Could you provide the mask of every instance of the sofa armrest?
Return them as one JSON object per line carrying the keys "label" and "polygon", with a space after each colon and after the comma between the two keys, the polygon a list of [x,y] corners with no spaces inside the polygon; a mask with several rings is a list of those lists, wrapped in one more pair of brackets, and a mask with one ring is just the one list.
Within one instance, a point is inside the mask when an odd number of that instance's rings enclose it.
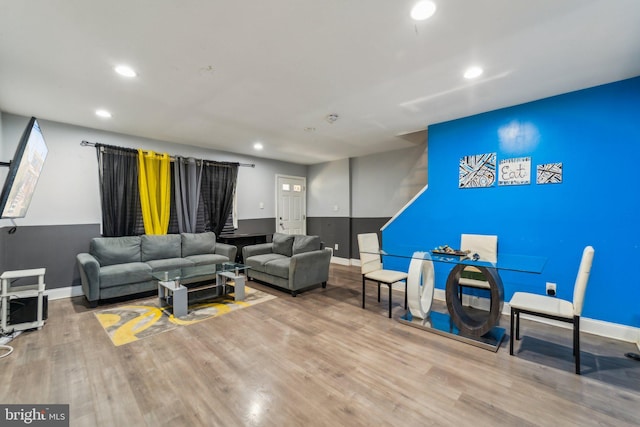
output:
{"label": "sofa armrest", "polygon": [[100,291],[99,276],[100,266],[95,257],[87,253],[81,253],[76,256],[78,269],[80,273],[81,282],[83,291],[88,301],[97,301],[100,297]]}
{"label": "sofa armrest", "polygon": [[331,251],[328,249],[323,249],[319,250],[292,255],[289,272],[289,286],[291,290],[296,290],[320,283],[326,283],[328,279],[331,256]]}
{"label": "sofa armrest", "polygon": [[216,242],[215,246],[214,253],[219,255],[226,256],[231,262],[235,262],[236,258],[237,250],[237,246],[222,243]]}
{"label": "sofa armrest", "polygon": [[272,253],[273,243],[261,243],[263,244],[249,245],[242,248],[243,260],[248,260],[246,259],[252,256],[265,254]]}

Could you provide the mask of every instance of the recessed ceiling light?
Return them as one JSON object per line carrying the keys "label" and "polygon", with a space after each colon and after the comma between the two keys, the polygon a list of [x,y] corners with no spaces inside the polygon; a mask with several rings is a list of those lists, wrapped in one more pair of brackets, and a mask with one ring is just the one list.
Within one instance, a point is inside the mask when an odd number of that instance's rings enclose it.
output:
{"label": "recessed ceiling light", "polygon": [[95,111],[95,114],[100,117],[105,118],[111,118],[112,116],[112,115],[109,111],[102,109],[100,109]]}
{"label": "recessed ceiling light", "polygon": [[264,148],[262,143],[258,142],[257,142],[255,143],[254,143],[253,147],[254,149],[259,151],[263,149]]}
{"label": "recessed ceiling light", "polygon": [[464,76],[467,79],[472,79],[478,77],[483,74],[483,69],[480,67],[476,66],[472,66],[465,71]]}
{"label": "recessed ceiling light", "polygon": [[116,66],[114,70],[119,74],[126,77],[136,77],[137,75],[136,71],[134,70],[130,67],[126,65],[118,65],[120,66]]}
{"label": "recessed ceiling light", "polygon": [[427,1],[420,1],[412,8],[411,12],[411,16],[413,19],[418,21],[425,20],[433,16],[436,10],[436,5],[434,2],[426,0]]}

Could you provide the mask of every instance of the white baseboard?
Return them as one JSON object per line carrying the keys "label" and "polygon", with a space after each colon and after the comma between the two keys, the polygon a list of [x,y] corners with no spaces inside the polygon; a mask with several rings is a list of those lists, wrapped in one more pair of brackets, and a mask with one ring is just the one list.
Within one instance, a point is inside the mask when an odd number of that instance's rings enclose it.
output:
{"label": "white baseboard", "polygon": [[83,296],[84,294],[81,286],[73,286],[71,287],[57,288],[44,290],[46,295],[47,295],[49,300],[54,300],[79,296]]}
{"label": "white baseboard", "polygon": [[336,264],[347,266],[351,266],[352,265],[349,259],[338,257],[332,256],[330,262]]}

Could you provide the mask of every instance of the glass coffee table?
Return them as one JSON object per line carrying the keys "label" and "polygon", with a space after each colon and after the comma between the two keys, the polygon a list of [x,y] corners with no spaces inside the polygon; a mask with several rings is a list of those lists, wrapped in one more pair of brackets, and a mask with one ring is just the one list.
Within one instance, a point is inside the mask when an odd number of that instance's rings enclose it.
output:
{"label": "glass coffee table", "polygon": [[[243,264],[232,262],[186,267],[175,269],[155,271],[151,274],[158,282],[158,295],[161,308],[172,305],[173,309],[173,315],[178,318],[187,316],[188,310],[189,293],[211,289],[216,290],[218,295],[226,295],[232,287],[234,294],[234,301],[242,301],[245,297],[245,277],[243,273],[250,267]],[[186,287],[189,283],[196,286]],[[233,286],[228,282],[233,281]]]}

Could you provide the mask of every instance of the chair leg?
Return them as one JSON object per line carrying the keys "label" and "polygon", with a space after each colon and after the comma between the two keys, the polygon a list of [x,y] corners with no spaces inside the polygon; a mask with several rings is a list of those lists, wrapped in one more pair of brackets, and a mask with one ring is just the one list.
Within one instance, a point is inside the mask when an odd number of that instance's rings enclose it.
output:
{"label": "chair leg", "polygon": [[574,316],[574,343],[575,369],[575,373],[580,375],[581,366],[580,365],[580,337],[579,332],[580,316]]}
{"label": "chair leg", "polygon": [[516,311],[516,330],[515,332],[516,340],[520,340],[520,332],[519,334],[520,328],[520,312],[518,311]]}
{"label": "chair leg", "polygon": [[513,356],[514,340],[514,310],[512,307],[510,310],[510,333],[509,354]]}
{"label": "chair leg", "polygon": [[362,307],[364,310],[365,306],[365,278],[363,274],[362,279]]}
{"label": "chair leg", "polygon": [[380,282],[377,282],[378,290],[378,301],[379,303],[381,299],[380,292],[381,292],[380,289],[381,285]]}
{"label": "chair leg", "polygon": [[392,284],[388,284],[389,292],[389,318],[393,317],[392,316]]}
{"label": "chair leg", "polygon": [[407,310],[408,306],[408,299],[407,295],[408,287],[407,280],[405,280],[405,287],[404,304],[404,309]]}

